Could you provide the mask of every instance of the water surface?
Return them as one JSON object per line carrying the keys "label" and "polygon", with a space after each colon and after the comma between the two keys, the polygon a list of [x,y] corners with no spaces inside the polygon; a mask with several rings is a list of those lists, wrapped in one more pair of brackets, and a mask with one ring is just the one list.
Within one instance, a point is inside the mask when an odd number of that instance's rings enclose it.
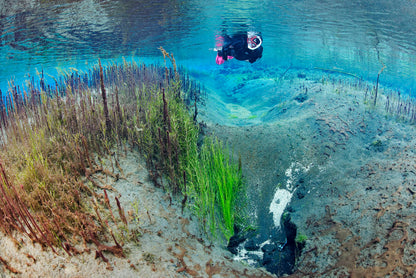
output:
{"label": "water surface", "polygon": [[[159,45],[174,54],[178,62],[186,66],[208,71],[215,66],[215,52],[210,50],[215,46],[215,36],[224,32],[231,34],[238,31],[255,30],[261,32],[264,38],[264,55],[258,66],[264,67],[275,66],[313,69],[318,68],[328,69],[350,73],[369,80],[375,80],[382,66],[386,66],[380,78],[380,83],[407,91],[415,87],[416,37],[416,5],[410,1],[371,0],[367,1],[350,0],[336,1],[210,1],[194,0],[172,1],[138,1],[126,0],[104,1],[85,0],[75,1],[60,1],[59,5],[48,1],[25,0],[21,1],[4,0],[0,5],[0,59],[2,63],[0,70],[0,87],[4,89],[11,78],[21,79],[27,72],[35,73],[37,69],[51,69],[72,67],[84,68],[100,58],[118,59],[122,57],[141,57],[160,58]],[[248,64],[239,63],[234,66],[248,67]]]}

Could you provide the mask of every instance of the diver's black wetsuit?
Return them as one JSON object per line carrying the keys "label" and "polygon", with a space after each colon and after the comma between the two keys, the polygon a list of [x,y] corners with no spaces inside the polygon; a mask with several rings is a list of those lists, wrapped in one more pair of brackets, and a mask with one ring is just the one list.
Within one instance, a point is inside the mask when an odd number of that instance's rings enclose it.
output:
{"label": "diver's black wetsuit", "polygon": [[227,60],[229,55],[239,60],[246,61],[247,59],[250,63],[254,63],[258,59],[262,58],[263,46],[261,46],[254,50],[248,49],[247,38],[247,34],[236,34],[231,37],[227,35],[224,35],[224,44],[221,50],[218,51],[218,55],[222,57],[225,60]]}

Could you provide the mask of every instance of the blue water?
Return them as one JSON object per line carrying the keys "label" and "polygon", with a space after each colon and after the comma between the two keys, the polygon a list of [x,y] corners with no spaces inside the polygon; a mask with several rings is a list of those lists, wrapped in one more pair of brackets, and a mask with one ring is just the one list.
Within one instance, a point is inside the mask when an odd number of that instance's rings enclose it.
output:
{"label": "blue water", "polygon": [[19,82],[43,69],[51,76],[71,68],[84,69],[96,63],[98,59],[120,59],[127,56],[140,60],[160,59],[159,45],[174,54],[178,63],[190,68],[208,71],[215,66],[215,52],[211,50],[215,45],[215,36],[225,31],[230,34],[240,31],[255,30],[262,33],[264,40],[263,58],[253,66],[247,63],[234,63],[239,67],[270,67],[318,69],[332,69],[352,74],[374,82],[382,66],[386,66],[380,77],[380,83],[407,92],[415,90],[416,56],[416,5],[411,1],[372,0],[368,1],[349,0],[335,1],[312,0],[294,1],[209,1],[195,0],[173,1],[143,1],[121,0],[98,1],[90,0],[73,1],[67,0],[54,5],[52,1],[28,0],[18,1],[2,0],[0,4],[0,88],[5,92],[9,80]]}
{"label": "blue water", "polygon": [[[380,85],[400,90],[402,94],[414,92],[416,88],[416,6],[413,0],[326,0],[238,1],[168,0],[160,1],[106,0],[65,0],[56,5],[55,1],[33,0],[0,0],[0,90],[7,92],[9,80],[21,85],[30,76],[35,76],[43,70],[46,79],[52,81],[58,74],[74,70],[86,71],[101,59],[104,64],[124,59],[151,63],[156,62],[163,63],[163,57],[158,49],[161,45],[169,52],[174,54],[177,63],[190,70],[201,83],[221,83],[210,87],[222,92],[216,92],[225,98],[230,96],[234,83],[224,81],[241,78],[238,74],[251,73],[244,78],[247,90],[236,90],[240,95],[231,97],[227,101],[243,106],[253,115],[260,119],[262,104],[255,102],[262,99],[267,112],[279,101],[284,102],[287,92],[275,93],[276,82],[268,80],[260,94],[256,89],[257,83],[251,84],[249,79],[268,74],[270,79],[279,77],[271,74],[281,74],[290,69],[298,69],[304,72],[318,71],[322,73],[346,73],[345,78],[353,76],[375,83],[379,72],[385,66],[380,76]],[[254,64],[233,60],[221,65],[215,64],[215,37],[225,32],[231,34],[249,30],[262,32],[264,50],[262,58]],[[269,204],[274,197],[271,193],[279,182],[278,175],[268,174],[263,181],[265,188],[262,202]],[[277,165],[265,165],[265,170],[275,174],[275,168],[297,171],[290,163],[284,167],[283,158],[277,157]],[[269,217],[269,206],[259,210],[259,219],[265,223],[266,231],[274,220]],[[220,122],[223,114],[216,113]],[[263,157],[279,155],[267,153]],[[213,74],[222,74],[221,79]],[[298,169],[310,167],[306,164]],[[222,72],[218,68],[227,69]]]}

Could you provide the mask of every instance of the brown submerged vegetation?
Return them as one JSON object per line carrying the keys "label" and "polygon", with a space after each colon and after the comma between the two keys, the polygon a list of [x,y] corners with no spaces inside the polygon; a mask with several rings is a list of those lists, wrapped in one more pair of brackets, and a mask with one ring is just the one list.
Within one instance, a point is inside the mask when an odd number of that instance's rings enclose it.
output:
{"label": "brown submerged vegetation", "polygon": [[[112,226],[128,225],[123,209],[116,197],[119,219],[114,215],[105,189],[99,186],[91,176],[98,171],[114,179],[124,178],[119,174],[115,174],[114,168],[119,168],[117,158],[119,152],[126,152],[128,148],[137,149],[145,156],[155,184],[162,186],[169,192],[185,192],[186,175],[179,162],[186,146],[180,145],[183,141],[178,139],[190,124],[196,126],[194,122],[184,124],[176,120],[171,113],[176,99],[194,107],[196,113],[190,119],[197,117],[196,103],[201,101],[201,88],[186,77],[180,77],[175,66],[173,71],[167,67],[139,65],[125,62],[121,65],[113,64],[105,68],[100,64],[86,73],[73,72],[57,79],[55,86],[46,85],[42,74],[38,83],[32,78],[24,89],[12,84],[8,95],[3,98],[0,91],[0,162],[0,230],[20,244],[17,232],[25,234],[33,241],[51,249],[62,248],[69,255],[75,255],[81,252],[91,252],[86,243],[95,243],[96,256],[108,262],[103,252],[110,252],[117,256],[124,257],[123,248],[113,233]],[[102,165],[103,156],[113,162],[110,170]],[[74,246],[84,242],[85,250],[79,250]],[[164,56],[174,61],[173,57],[162,49]],[[98,193],[101,189],[104,194],[104,198]],[[110,95],[105,88],[114,91]],[[107,245],[112,239],[113,245]],[[3,265],[8,266],[2,259]]]}

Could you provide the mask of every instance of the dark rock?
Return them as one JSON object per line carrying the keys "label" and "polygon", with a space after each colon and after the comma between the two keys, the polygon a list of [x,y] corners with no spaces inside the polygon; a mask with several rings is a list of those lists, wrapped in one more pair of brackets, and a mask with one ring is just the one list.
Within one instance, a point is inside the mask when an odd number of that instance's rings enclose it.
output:
{"label": "dark rock", "polygon": [[304,198],[306,194],[307,193],[303,190],[298,190],[296,193],[297,198],[300,199]]}
{"label": "dark rock", "polygon": [[295,260],[295,256],[294,249],[286,247],[280,251],[277,250],[273,252],[264,252],[263,259],[261,263],[266,269],[266,270],[279,276],[286,274],[292,274],[294,266]]}
{"label": "dark rock", "polygon": [[272,261],[274,261],[274,254],[271,252],[267,253],[264,253],[263,258],[262,265],[264,266],[273,265],[276,264]]}
{"label": "dark rock", "polygon": [[284,243],[278,242],[271,244],[263,246],[262,250],[264,250],[262,265],[270,272],[278,275],[279,276],[286,274],[292,274],[296,259],[296,248],[295,239],[297,231],[297,226],[291,221],[291,217],[289,213],[284,219],[283,224],[283,230],[286,235],[286,239]]}
{"label": "dark rock", "polygon": [[235,231],[235,234],[231,237],[227,246],[227,248],[231,253],[235,255],[238,253],[237,249],[239,245],[247,239],[246,236],[240,233],[237,232],[239,231]]}
{"label": "dark rock", "polygon": [[260,248],[259,247],[255,242],[253,242],[255,241],[251,239],[249,240],[245,243],[244,248],[249,251],[254,251]]}
{"label": "dark rock", "polygon": [[283,226],[286,236],[288,245],[295,245],[295,240],[297,232],[297,227],[291,220],[291,216],[289,215],[284,219]]}
{"label": "dark rock", "polygon": [[248,239],[253,239],[256,232],[255,230],[245,231],[240,231],[240,229],[236,226],[234,226],[234,235],[231,237],[227,246],[227,248],[231,253],[235,255],[238,253],[237,248],[238,250],[238,246]]}
{"label": "dark rock", "polygon": [[264,253],[270,253],[276,250],[277,250],[277,246],[276,245],[272,243],[273,244],[268,244],[264,245],[261,249]]}
{"label": "dark rock", "polygon": [[294,98],[294,99],[299,102],[302,103],[308,99],[308,95],[305,93],[301,93]]}
{"label": "dark rock", "polygon": [[[289,275],[293,273],[296,257],[298,250],[295,241],[297,230],[296,225],[292,222],[289,210],[287,209],[284,214],[287,216],[282,217],[282,229],[280,230],[275,229],[270,238],[271,242],[261,247],[261,251],[263,252],[263,256],[260,256],[255,253],[248,252],[246,256],[251,260],[255,261],[258,267],[263,266],[266,270],[279,276],[287,274]],[[244,242],[244,248],[248,251],[255,251],[259,250],[260,243],[264,241],[264,238],[259,238],[257,231],[247,232],[239,231],[235,229],[234,234],[231,238],[227,247],[227,248],[231,253],[236,254],[239,246]]]}
{"label": "dark rock", "polygon": [[245,241],[245,238],[241,238],[238,236],[234,236],[232,237],[231,237],[228,245],[227,248],[232,254],[236,255],[238,253],[237,249],[240,244]]}

